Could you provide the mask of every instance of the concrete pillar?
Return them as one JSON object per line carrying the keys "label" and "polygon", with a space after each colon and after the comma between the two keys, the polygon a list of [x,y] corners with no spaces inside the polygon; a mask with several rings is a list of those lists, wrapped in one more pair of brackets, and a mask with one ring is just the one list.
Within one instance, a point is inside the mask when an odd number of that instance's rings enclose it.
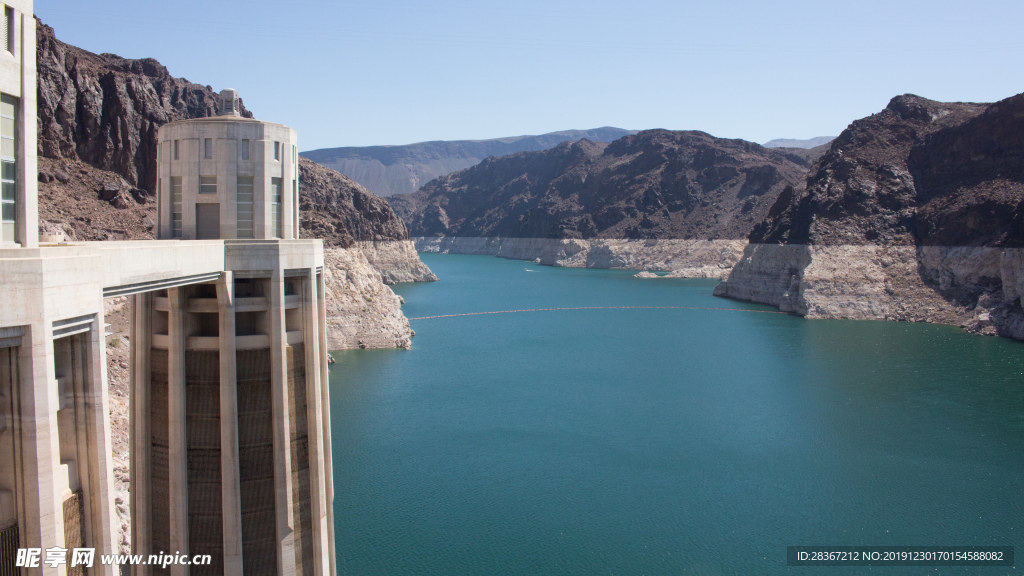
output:
{"label": "concrete pillar", "polygon": [[224,574],[241,574],[243,570],[241,500],[239,472],[238,408],[236,356],[236,338],[233,273],[225,270],[217,284],[220,344],[220,402],[222,502]]}
{"label": "concrete pillar", "polygon": [[[170,288],[168,292],[169,309],[168,320],[168,455],[170,538],[170,548],[167,553],[188,554],[188,504],[187,451],[185,365],[185,348],[186,340],[185,327],[186,301],[184,288]],[[184,576],[189,573],[187,567],[175,565],[170,568],[172,576]]]}
{"label": "concrete pillar", "polygon": [[320,405],[322,418],[321,425],[321,432],[323,440],[325,494],[328,552],[330,575],[335,576],[336,572],[336,562],[333,508],[334,501],[333,486],[332,444],[331,429],[328,360],[325,284],[323,273],[315,274],[315,287],[318,306],[318,338],[317,345],[319,349],[320,395],[321,400]]}
{"label": "concrete pillar", "polygon": [[[77,435],[79,460],[82,464],[80,473],[85,517],[87,518],[85,540],[87,546],[96,548],[96,554],[110,554],[114,552],[114,527],[116,523],[116,512],[112,488],[113,476],[111,453],[111,433],[109,417],[109,401],[107,388],[105,342],[103,331],[103,315],[101,311],[97,316],[90,331],[77,337],[81,339],[83,353],[76,358],[75,396],[78,427]],[[94,566],[95,573],[113,576],[114,566]],[[98,310],[103,311],[103,302],[100,298]]]}
{"label": "concrete pillar", "polygon": [[[59,403],[55,378],[52,330],[48,321],[41,318],[30,326],[19,350],[19,380],[21,385],[18,395],[21,432],[21,445],[20,456],[23,466],[16,492],[23,503],[19,508],[20,545],[24,548],[39,548],[64,547],[63,496],[55,481],[61,471],[57,411]],[[40,573],[46,575],[64,575],[66,571],[62,565],[55,569],[43,564]]]}
{"label": "concrete pillar", "polygon": [[274,417],[273,426],[274,445],[276,530],[278,546],[278,576],[293,576],[296,572],[296,562],[294,536],[291,461],[290,417],[287,381],[284,277],[283,271],[278,263],[272,274],[270,282],[270,301],[268,313],[270,320],[270,345],[273,413]]}
{"label": "concrete pillar", "polygon": [[23,247],[37,247],[39,237],[38,222],[37,109],[36,39],[36,28],[34,16],[30,12],[18,14],[20,36],[18,50],[20,54],[20,87],[18,133],[16,141],[16,165],[18,188],[18,212],[15,237],[20,240]]}
{"label": "concrete pillar", "polygon": [[317,293],[317,280],[315,268],[310,268],[303,279],[301,292],[303,337],[306,368],[306,385],[308,436],[309,471],[312,513],[314,574],[318,576],[326,576],[330,574],[331,559],[329,555],[328,528],[329,517],[327,507],[325,478],[324,471],[330,460],[325,458],[321,388],[323,384],[320,371],[319,319],[318,315],[319,301]]}
{"label": "concrete pillar", "polygon": [[[152,551],[152,525],[150,495],[151,449],[150,387],[152,336],[153,297],[150,292],[131,296],[130,361],[131,365],[130,430],[131,469],[130,473],[131,536],[132,550],[137,553]],[[148,567],[140,566],[133,569],[138,576],[151,574]]]}

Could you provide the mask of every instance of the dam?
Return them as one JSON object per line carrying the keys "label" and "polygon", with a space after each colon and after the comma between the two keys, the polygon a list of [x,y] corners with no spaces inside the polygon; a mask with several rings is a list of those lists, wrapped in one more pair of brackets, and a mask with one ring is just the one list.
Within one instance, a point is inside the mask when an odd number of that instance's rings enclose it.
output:
{"label": "dam", "polygon": [[[298,239],[298,176],[295,132],[286,126],[240,117],[237,92],[223,90],[217,117],[171,122],[158,135],[158,240],[114,242],[40,241],[38,223],[35,32],[31,0],[5,4],[7,51],[0,50],[0,156],[2,162],[3,218],[0,245],[0,548],[0,575],[16,574],[18,551],[93,549],[98,555],[117,553],[104,325],[104,298],[130,296],[131,323],[130,474],[132,553],[210,555],[208,566],[133,566],[132,574],[334,574],[334,529],[322,241]],[[66,560],[20,567],[23,574],[119,574],[118,565],[73,566]]]}

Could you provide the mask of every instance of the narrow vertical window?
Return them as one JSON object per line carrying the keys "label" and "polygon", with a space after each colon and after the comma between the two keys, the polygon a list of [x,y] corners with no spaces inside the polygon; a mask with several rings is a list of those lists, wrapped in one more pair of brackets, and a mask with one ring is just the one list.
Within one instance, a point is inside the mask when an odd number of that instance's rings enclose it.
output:
{"label": "narrow vertical window", "polygon": [[3,40],[3,44],[6,50],[12,54],[14,53],[15,39],[15,25],[14,12],[13,8],[9,6],[4,6]]}
{"label": "narrow vertical window", "polygon": [[211,159],[213,155],[213,146],[211,138],[204,138],[204,158]]}
{"label": "narrow vertical window", "polygon": [[240,239],[249,239],[254,238],[253,213],[253,188],[254,178],[251,176],[237,176],[237,207],[236,236]]}
{"label": "narrow vertical window", "polygon": [[250,152],[249,149],[249,141],[250,140],[246,139],[241,140],[240,151],[241,159],[248,160]]}
{"label": "narrow vertical window", "polygon": [[216,176],[200,176],[200,181],[199,194],[216,194],[217,190],[217,180]]}
{"label": "narrow vertical window", "polygon": [[293,233],[293,238],[298,238],[299,222],[299,206],[297,192],[297,179],[292,179],[292,211],[293,219],[292,223]]}
{"label": "narrow vertical window", "polygon": [[174,140],[173,143],[173,160],[178,160],[179,158],[179,140]]}
{"label": "narrow vertical window", "polygon": [[15,155],[16,145],[16,119],[17,99],[3,93],[0,97],[0,241],[7,242],[16,242],[17,206],[16,161]]}
{"label": "narrow vertical window", "polygon": [[171,183],[172,217],[171,225],[173,238],[182,238],[182,180],[180,176],[171,176]]}
{"label": "narrow vertical window", "polygon": [[297,162],[297,149],[295,145],[293,145],[292,148],[292,161],[293,163]]}
{"label": "narrow vertical window", "polygon": [[276,141],[274,143],[274,159],[279,161],[280,157],[280,142]]}
{"label": "narrow vertical window", "polygon": [[277,238],[283,238],[282,199],[282,178],[274,176],[271,180],[271,201],[272,223],[272,229]]}

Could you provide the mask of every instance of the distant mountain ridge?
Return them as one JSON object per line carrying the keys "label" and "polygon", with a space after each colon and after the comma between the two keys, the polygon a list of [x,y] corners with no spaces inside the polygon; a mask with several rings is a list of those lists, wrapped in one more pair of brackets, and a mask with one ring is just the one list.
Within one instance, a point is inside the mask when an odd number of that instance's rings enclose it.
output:
{"label": "distant mountain ridge", "polygon": [[774,139],[764,143],[763,146],[767,148],[800,148],[809,149],[818,147],[830,143],[836,136],[820,136],[808,139],[788,139],[786,138]]}
{"label": "distant mountain ridge", "polygon": [[381,197],[412,193],[434,178],[471,167],[490,156],[503,156],[519,152],[547,150],[563,142],[584,139],[596,142],[609,142],[637,132],[613,127],[602,127],[588,130],[566,130],[537,135],[529,135],[480,140],[434,141],[416,143],[407,145],[327,148],[301,152],[302,156],[342,173]]}

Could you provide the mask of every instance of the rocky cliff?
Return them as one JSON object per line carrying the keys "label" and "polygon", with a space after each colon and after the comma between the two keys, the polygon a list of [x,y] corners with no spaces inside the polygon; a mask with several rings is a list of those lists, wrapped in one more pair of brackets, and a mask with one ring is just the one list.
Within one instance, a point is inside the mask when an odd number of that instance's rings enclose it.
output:
{"label": "rocky cliff", "polygon": [[882,112],[852,123],[808,173],[804,188],[787,189],[752,232],[743,257],[715,294],[772,304],[809,317],[890,319],[940,322],[960,325],[972,331],[1024,338],[1024,315],[1021,310],[1024,233],[1024,94],[992,104],[942,103],[907,95],[894,98]]}
{"label": "rocky cliff", "polygon": [[366,261],[379,272],[385,283],[428,281],[438,280],[435,275],[420,261],[404,223],[394,212],[389,204],[344,175],[301,156],[299,161],[301,189],[300,200],[300,220],[301,232],[304,236],[323,239],[328,251],[340,248],[358,250],[362,252]]}
{"label": "rocky cliff", "polygon": [[548,149],[562,142],[585,138],[595,141],[608,142],[634,132],[617,128],[606,127],[588,130],[569,130],[538,135],[520,136],[483,140],[435,141],[393,146],[344,147],[320,149],[302,153],[306,157],[348,176],[376,194],[387,196],[412,193],[432,179],[456,171],[468,168],[491,156],[503,156],[518,152]]}
{"label": "rocky cliff", "polygon": [[395,214],[386,201],[372,194],[347,177],[308,159],[299,157],[299,174],[302,191],[300,198],[300,221],[301,231],[304,236],[323,239],[326,246],[351,247],[358,241],[408,240],[409,236],[405,225]]}

